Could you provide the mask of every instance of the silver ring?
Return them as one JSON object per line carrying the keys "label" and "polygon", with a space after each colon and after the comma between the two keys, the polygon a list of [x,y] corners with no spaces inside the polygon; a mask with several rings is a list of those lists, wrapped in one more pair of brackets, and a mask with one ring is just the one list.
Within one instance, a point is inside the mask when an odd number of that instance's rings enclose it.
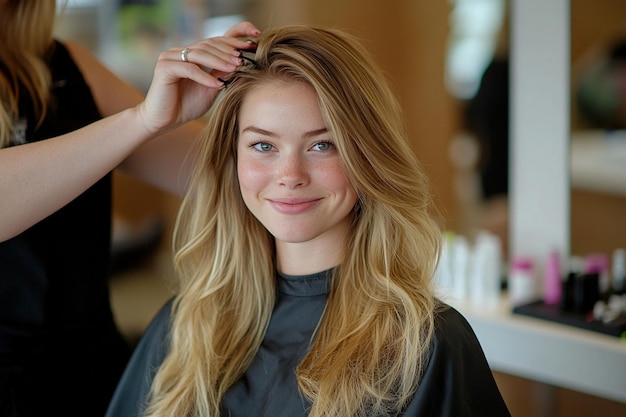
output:
{"label": "silver ring", "polygon": [[181,61],[186,62],[188,61],[187,56],[191,49],[187,47],[188,48],[184,48],[181,52]]}

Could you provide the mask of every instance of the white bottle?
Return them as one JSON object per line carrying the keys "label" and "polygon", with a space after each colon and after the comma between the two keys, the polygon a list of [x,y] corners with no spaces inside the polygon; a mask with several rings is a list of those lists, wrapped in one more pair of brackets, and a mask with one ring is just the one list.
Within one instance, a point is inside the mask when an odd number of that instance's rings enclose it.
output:
{"label": "white bottle", "polygon": [[471,271],[469,277],[471,301],[477,306],[491,308],[496,306],[499,298],[500,290],[500,282],[502,258],[501,251],[501,244],[499,239],[496,235],[483,231],[477,236],[472,258],[471,263]]}
{"label": "white bottle", "polygon": [[465,237],[461,236],[457,236],[454,240],[452,257],[452,296],[457,299],[460,300],[466,299],[468,295],[468,272],[471,251],[469,243]]}
{"label": "white bottle", "polygon": [[517,306],[529,303],[537,300],[537,281],[535,277],[534,264],[532,259],[524,257],[518,257],[511,262],[508,284],[508,290],[511,301],[514,306]]}
{"label": "white bottle", "polygon": [[446,233],[444,242],[434,279],[434,285],[438,292],[438,296],[445,299],[451,295],[453,284],[452,259],[453,251],[454,235],[450,233]]}

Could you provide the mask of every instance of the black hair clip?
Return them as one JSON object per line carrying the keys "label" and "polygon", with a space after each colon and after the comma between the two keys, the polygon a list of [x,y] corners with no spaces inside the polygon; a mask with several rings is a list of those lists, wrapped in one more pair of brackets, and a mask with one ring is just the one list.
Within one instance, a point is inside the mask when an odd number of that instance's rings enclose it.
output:
{"label": "black hair clip", "polygon": [[227,78],[222,78],[218,77],[218,80],[223,83],[225,88],[237,79],[237,75],[245,71],[246,66],[248,69],[252,68],[256,69],[260,68],[259,62],[245,54],[254,54],[255,50],[245,50],[239,49],[240,56],[243,60],[247,62],[247,64],[243,66],[243,68],[234,72]]}
{"label": "black hair clip", "polygon": [[240,53],[240,57],[250,63],[251,63],[254,68],[258,68],[260,67],[259,62],[250,57],[246,55],[246,53],[251,54],[253,54],[257,51],[253,50],[244,50],[240,49],[238,50]]}

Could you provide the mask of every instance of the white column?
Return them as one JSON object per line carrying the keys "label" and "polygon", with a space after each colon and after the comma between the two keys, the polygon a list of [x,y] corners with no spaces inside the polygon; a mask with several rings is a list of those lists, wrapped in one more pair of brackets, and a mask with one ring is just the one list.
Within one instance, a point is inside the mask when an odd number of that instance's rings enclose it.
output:
{"label": "white column", "polygon": [[570,255],[570,187],[569,174],[570,152],[569,82],[570,78],[570,0],[511,0],[511,101],[510,190],[509,259],[523,255],[535,259],[536,270],[542,278],[547,253],[554,249],[558,250],[564,262]]}

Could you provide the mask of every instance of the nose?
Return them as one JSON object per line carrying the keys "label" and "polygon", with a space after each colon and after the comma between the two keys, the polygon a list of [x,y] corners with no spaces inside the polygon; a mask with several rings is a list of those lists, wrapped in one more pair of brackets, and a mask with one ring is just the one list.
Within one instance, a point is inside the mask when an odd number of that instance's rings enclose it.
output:
{"label": "nose", "polygon": [[278,174],[278,181],[279,185],[288,187],[289,188],[295,188],[304,186],[309,183],[309,179],[306,162],[299,154],[287,154],[282,156],[280,160]]}

